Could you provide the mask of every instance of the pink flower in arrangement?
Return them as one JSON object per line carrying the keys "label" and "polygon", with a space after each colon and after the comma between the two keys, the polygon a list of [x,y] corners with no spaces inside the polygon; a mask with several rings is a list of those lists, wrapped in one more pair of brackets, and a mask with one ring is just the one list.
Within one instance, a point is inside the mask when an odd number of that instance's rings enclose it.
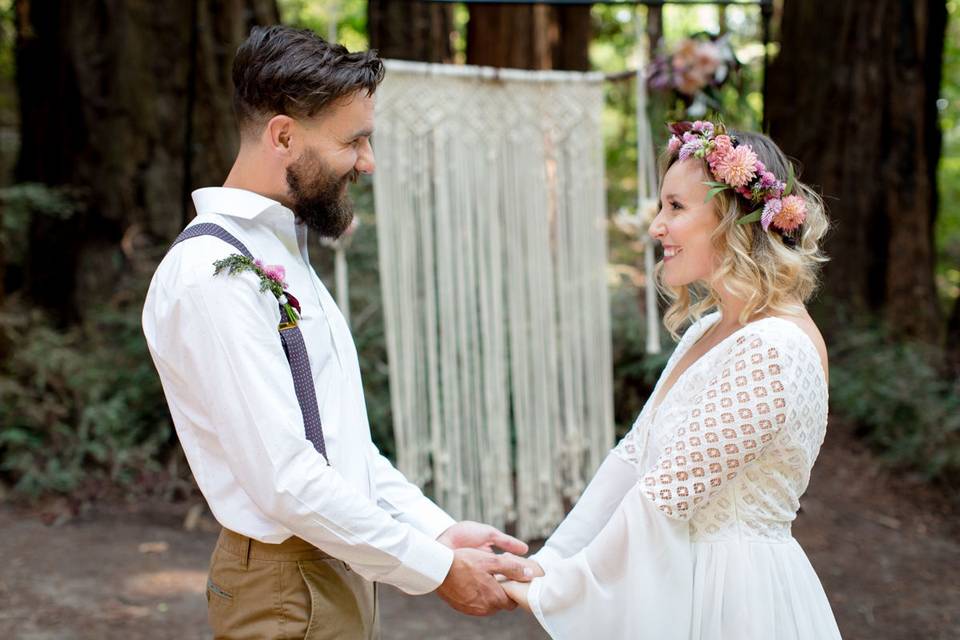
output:
{"label": "pink flower in arrangement", "polygon": [[671,136],[668,142],[667,148],[668,152],[672,154],[677,152],[681,148],[682,143],[679,137],[675,136]]}
{"label": "pink flower in arrangement", "polygon": [[722,53],[716,44],[688,38],[678,45],[671,59],[671,64],[674,74],[674,82],[677,90],[690,97],[711,83],[718,68],[722,62]]}
{"label": "pink flower in arrangement", "polygon": [[260,268],[266,277],[276,282],[282,286],[286,286],[285,279],[285,268],[281,265],[266,265],[260,260],[255,260],[256,266]]}
{"label": "pink flower in arrangement", "polygon": [[764,206],[761,218],[761,223],[762,227],[765,231],[768,230],[771,223],[776,215],[781,212],[782,202],[780,199],[770,199]]}
{"label": "pink flower in arrangement", "polygon": [[713,138],[713,149],[708,157],[708,162],[713,172],[720,160],[724,158],[733,148],[732,141],[728,135],[722,134]]}
{"label": "pink flower in arrangement", "polygon": [[702,121],[698,120],[693,123],[692,127],[692,131],[702,133],[709,137],[713,135],[714,131],[714,126],[712,122],[706,121]]}
{"label": "pink flower in arrangement", "polygon": [[777,182],[776,176],[771,172],[767,171],[764,171],[760,174],[761,178],[761,186],[765,189],[769,188],[775,185]]}
{"label": "pink flower in arrangement", "polygon": [[806,208],[805,201],[800,196],[793,195],[782,198],[780,211],[773,216],[773,224],[780,229],[788,232],[796,229],[805,221],[806,213]]}
{"label": "pink flower in arrangement", "polygon": [[728,184],[735,188],[742,187],[750,183],[756,175],[755,164],[757,160],[756,154],[748,146],[742,146],[732,149],[723,155],[712,169],[715,176],[719,180]]}
{"label": "pink flower in arrangement", "polygon": [[680,149],[679,158],[682,161],[690,157],[703,147],[703,142],[701,138],[696,138],[689,142],[685,142]]}
{"label": "pink flower in arrangement", "polygon": [[722,53],[719,47],[713,42],[700,42],[696,48],[694,58],[696,66],[706,75],[713,75],[716,71],[723,61]]}

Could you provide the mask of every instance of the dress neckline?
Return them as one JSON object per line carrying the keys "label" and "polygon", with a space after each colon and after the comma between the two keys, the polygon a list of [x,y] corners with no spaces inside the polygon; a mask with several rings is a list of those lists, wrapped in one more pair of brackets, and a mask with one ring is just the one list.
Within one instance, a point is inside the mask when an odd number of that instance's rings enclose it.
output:
{"label": "dress neckline", "polygon": [[[820,363],[820,354],[809,335],[793,322],[778,316],[769,316],[749,322],[736,330],[705,352],[687,367],[677,378],[661,400],[652,406],[651,415],[656,414],[659,408],[664,405],[684,378],[694,369],[709,358],[712,353],[745,330],[766,321],[777,320],[789,325],[802,335],[804,341],[817,357],[819,377],[822,384],[827,387],[826,376]],[[706,332],[720,320],[721,316],[720,312],[715,312],[703,318],[702,328],[676,356],[663,372],[650,397],[650,402],[655,402],[662,384],[667,380],[686,353],[704,336]]]}

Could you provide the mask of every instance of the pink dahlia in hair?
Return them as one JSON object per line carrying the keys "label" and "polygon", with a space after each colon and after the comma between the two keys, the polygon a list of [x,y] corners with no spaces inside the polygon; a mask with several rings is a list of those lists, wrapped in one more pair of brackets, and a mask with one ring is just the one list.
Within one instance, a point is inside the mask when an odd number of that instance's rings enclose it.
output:
{"label": "pink dahlia in hair", "polygon": [[715,167],[733,148],[732,141],[728,135],[722,134],[713,138],[713,148],[707,159],[709,165],[716,178]]}
{"label": "pink dahlia in hair", "polygon": [[735,188],[742,187],[750,183],[756,176],[755,164],[757,160],[757,156],[748,146],[744,145],[732,149],[721,158],[712,169],[715,176],[719,180],[728,184]]}
{"label": "pink dahlia in hair", "polygon": [[801,197],[794,195],[790,195],[782,198],[780,211],[773,218],[773,224],[780,229],[788,232],[796,229],[805,221],[806,213],[806,206],[805,201]]}

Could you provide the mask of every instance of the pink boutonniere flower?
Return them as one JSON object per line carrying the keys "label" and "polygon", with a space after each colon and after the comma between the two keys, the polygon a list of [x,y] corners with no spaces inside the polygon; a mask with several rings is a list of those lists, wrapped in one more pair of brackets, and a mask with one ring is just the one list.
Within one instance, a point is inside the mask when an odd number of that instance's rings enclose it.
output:
{"label": "pink boutonniere flower", "polygon": [[254,264],[261,270],[266,277],[274,281],[284,288],[287,286],[284,280],[285,278],[285,268],[281,265],[265,265],[260,259],[254,260]]}
{"label": "pink boutonniere flower", "polygon": [[283,308],[287,318],[285,322],[281,317],[282,324],[295,326],[301,313],[301,307],[298,299],[285,290],[287,286],[285,279],[285,268],[281,265],[266,265],[260,259],[255,260],[239,254],[232,254],[226,258],[214,262],[214,276],[226,269],[230,275],[237,275],[245,271],[251,271],[260,279],[260,292],[271,292]]}

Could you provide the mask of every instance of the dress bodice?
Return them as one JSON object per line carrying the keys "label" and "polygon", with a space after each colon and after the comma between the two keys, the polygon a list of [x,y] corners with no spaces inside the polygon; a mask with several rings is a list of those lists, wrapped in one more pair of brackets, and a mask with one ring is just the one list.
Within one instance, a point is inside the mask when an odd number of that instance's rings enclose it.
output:
{"label": "dress bodice", "polygon": [[689,521],[691,541],[707,542],[743,538],[782,542],[791,539],[791,526],[827,429],[828,391],[818,352],[809,337],[793,322],[772,316],[747,324],[708,351],[682,373],[657,406],[652,406],[661,388],[686,351],[720,318],[715,312],[696,322],[684,335],[667,364],[653,393],[630,431],[614,450],[615,454],[634,465],[647,496],[668,516]]}

